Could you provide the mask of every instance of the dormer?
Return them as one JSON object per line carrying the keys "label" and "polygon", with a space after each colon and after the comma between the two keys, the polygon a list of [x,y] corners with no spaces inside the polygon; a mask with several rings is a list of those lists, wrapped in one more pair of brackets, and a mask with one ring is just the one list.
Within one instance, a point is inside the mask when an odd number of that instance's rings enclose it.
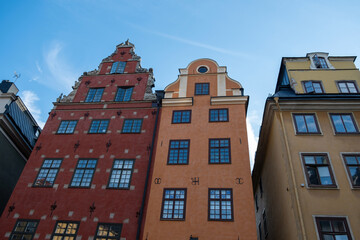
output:
{"label": "dormer", "polygon": [[328,58],[329,53],[319,52],[312,52],[314,53],[309,53],[305,56],[308,57],[310,60],[310,68],[313,69],[334,69],[333,65],[330,62]]}

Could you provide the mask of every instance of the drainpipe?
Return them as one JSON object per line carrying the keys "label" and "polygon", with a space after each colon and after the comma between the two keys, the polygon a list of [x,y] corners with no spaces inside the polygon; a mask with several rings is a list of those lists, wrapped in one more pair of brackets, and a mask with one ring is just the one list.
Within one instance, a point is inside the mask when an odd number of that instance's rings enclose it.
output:
{"label": "drainpipe", "polygon": [[145,185],[143,195],[142,202],[139,214],[138,227],[137,231],[136,240],[140,240],[141,227],[142,223],[143,214],[146,197],[149,179],[151,165],[152,161],[153,151],[155,143],[156,132],[157,132],[158,119],[161,103],[162,96],[158,97],[157,98],[157,108],[156,117],[155,121],[153,134],[152,139],[151,147],[149,157],[148,165],[146,174]]}
{"label": "drainpipe", "polygon": [[286,131],[285,132],[285,127],[282,112],[278,101],[280,97],[275,97],[274,99],[278,110],[279,112],[281,124],[282,129],[286,147],[288,161],[290,168],[291,177],[294,188],[295,198],[297,211],[298,213],[300,225],[301,227],[302,239],[305,240],[307,239],[305,230],[303,217],[302,213],[301,208],[298,191],[296,185],[296,183],[294,169],[291,157],[290,149]]}

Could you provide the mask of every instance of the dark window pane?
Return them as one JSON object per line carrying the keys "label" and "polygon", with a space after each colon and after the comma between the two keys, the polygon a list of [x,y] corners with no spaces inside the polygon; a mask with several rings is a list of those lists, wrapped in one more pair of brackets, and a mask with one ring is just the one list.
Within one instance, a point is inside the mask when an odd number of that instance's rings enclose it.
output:
{"label": "dark window pane", "polygon": [[320,133],[318,126],[316,121],[315,114],[293,114],[295,122],[296,128],[297,133]]}
{"label": "dark window pane", "polygon": [[88,94],[85,100],[85,102],[100,102],[102,95],[104,91],[104,88],[90,88],[88,92]]}
{"label": "dark window pane", "polygon": [[70,185],[72,187],[90,187],[92,178],[95,171],[95,167],[97,162],[97,160],[79,160],[76,168],[74,173],[72,181]]}
{"label": "dark window pane", "polygon": [[125,119],[124,122],[123,126],[122,133],[139,133],[141,132],[142,120],[143,119]]}
{"label": "dark window pane", "polygon": [[209,83],[195,83],[195,95],[208,95],[209,93]]}
{"label": "dark window pane", "polygon": [[115,101],[130,101],[131,99],[132,94],[133,90],[133,87],[129,87],[125,88],[126,87],[122,87],[118,88],[115,98]]}
{"label": "dark window pane", "polygon": [[120,62],[114,62],[113,64],[110,72],[111,74],[116,73],[124,73],[125,65],[126,67],[126,62],[122,62],[118,61]]}

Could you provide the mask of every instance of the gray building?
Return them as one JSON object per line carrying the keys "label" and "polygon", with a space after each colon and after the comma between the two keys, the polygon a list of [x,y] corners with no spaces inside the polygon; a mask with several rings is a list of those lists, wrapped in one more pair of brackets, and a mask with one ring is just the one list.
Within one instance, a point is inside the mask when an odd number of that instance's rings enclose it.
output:
{"label": "gray building", "polygon": [[39,135],[41,130],[36,122],[20,98],[17,94],[19,91],[15,84],[7,80],[3,80],[0,84],[0,215],[2,214],[9,198],[18,180]]}

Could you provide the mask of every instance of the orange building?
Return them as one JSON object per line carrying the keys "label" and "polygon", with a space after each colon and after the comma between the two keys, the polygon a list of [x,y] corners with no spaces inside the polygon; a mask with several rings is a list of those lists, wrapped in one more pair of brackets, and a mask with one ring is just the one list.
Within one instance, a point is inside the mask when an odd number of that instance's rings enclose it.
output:
{"label": "orange building", "polygon": [[248,147],[246,124],[246,114],[248,102],[248,96],[243,96],[243,89],[240,83],[228,77],[226,67],[219,66],[215,61],[208,59],[199,59],[190,63],[187,68],[181,69],[178,79],[165,88],[165,97],[162,102],[162,111],[158,134],[158,138],[144,229],[142,239],[153,240],[174,240],[196,239],[217,240],[235,239],[256,240],[256,230]]}

